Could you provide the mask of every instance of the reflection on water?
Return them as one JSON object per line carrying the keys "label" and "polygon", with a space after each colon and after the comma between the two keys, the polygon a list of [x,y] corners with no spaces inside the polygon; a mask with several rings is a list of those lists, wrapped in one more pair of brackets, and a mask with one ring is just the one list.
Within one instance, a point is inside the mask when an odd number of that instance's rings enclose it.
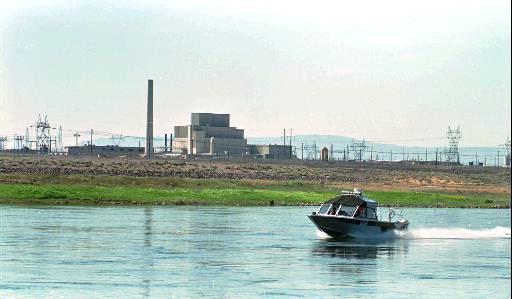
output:
{"label": "reflection on water", "polygon": [[385,242],[381,241],[374,241],[374,242],[366,240],[363,243],[353,239],[339,240],[341,239],[327,239],[325,240],[319,240],[312,249],[313,255],[325,256],[335,258],[352,259],[350,258],[361,259],[374,259],[382,256],[391,257],[396,254],[403,254],[407,253],[407,248],[403,241],[399,240],[389,240]]}
{"label": "reflection on water", "polygon": [[[408,215],[412,228],[407,238],[386,240],[322,239],[317,236],[315,227],[305,216],[310,208],[292,207],[245,208],[239,207],[53,207],[49,208],[0,206],[0,297],[71,298],[75,297],[146,298],[221,297],[237,298],[260,297],[380,297],[385,294],[401,297],[410,297],[425,294],[431,297],[507,297],[510,292],[510,239],[492,237],[507,235],[506,229],[493,229],[499,226],[506,227],[510,237],[510,210],[501,210],[411,209]],[[467,236],[469,223],[472,238],[453,239],[452,235],[460,236],[460,228]],[[451,239],[432,239],[430,235],[440,236],[440,232],[431,227],[442,227],[441,235]]]}
{"label": "reflection on water", "polygon": [[143,297],[150,297],[150,293],[151,277],[153,265],[153,260],[151,247],[152,247],[151,241],[152,233],[152,207],[144,207],[144,248],[142,258],[144,261],[144,267],[146,274],[143,279],[142,283],[143,289]]}
{"label": "reflection on water", "polygon": [[[400,240],[376,241],[367,240],[361,241],[354,239],[321,239],[315,242],[311,249],[312,256],[321,259],[332,279],[343,279],[347,284],[362,285],[369,285],[376,284],[378,280],[378,274],[381,270],[381,258],[386,262],[392,261],[395,258],[403,258],[407,253],[407,246]],[[375,294],[366,293],[367,296],[374,298]]]}

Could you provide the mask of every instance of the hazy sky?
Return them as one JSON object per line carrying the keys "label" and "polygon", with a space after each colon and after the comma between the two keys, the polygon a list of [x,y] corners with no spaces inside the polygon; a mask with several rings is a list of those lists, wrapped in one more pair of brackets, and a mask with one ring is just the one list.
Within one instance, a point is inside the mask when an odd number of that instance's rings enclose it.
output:
{"label": "hazy sky", "polygon": [[[294,134],[333,134],[378,141],[444,137],[448,126],[460,125],[463,131],[461,146],[495,146],[503,143],[510,134],[511,110],[511,26],[510,1],[274,1],[51,1],[47,0],[19,1],[0,0],[1,68],[0,135],[25,134],[25,128],[34,122],[38,114],[47,114],[53,126],[82,130],[94,129],[128,135],[145,135],[146,79],[155,79],[155,134],[171,133],[172,126],[188,124],[191,112],[231,113],[232,125],[245,129],[246,136],[277,136],[286,128],[293,128]],[[393,142],[408,145],[445,145],[445,140]]]}

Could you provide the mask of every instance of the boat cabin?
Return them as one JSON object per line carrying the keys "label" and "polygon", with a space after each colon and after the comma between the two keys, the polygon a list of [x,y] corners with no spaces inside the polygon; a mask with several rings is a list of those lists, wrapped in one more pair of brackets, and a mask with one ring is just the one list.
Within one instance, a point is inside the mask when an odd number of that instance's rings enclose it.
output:
{"label": "boat cabin", "polygon": [[357,191],[351,192],[343,191],[341,195],[331,199],[321,205],[316,215],[323,215],[342,216],[354,218],[362,218],[378,220],[377,217],[377,209],[378,203],[363,196],[362,191]]}

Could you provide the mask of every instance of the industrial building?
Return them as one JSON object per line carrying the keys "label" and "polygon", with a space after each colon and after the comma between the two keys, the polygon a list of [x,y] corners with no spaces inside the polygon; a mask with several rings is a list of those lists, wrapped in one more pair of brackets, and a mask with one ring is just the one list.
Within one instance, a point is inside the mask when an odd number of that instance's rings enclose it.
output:
{"label": "industrial building", "polygon": [[127,147],[114,145],[100,146],[93,145],[92,147],[89,145],[82,146],[71,146],[67,147],[67,156],[85,156],[106,157],[138,157],[144,155],[145,151],[144,147]]}
{"label": "industrial building", "polygon": [[193,155],[207,154],[212,155],[247,155],[247,141],[244,137],[244,130],[234,127],[230,127],[230,114],[198,113],[191,113],[191,124],[186,126],[174,126],[174,137],[173,150],[186,154]]}
{"label": "industrial building", "polygon": [[287,145],[248,145],[247,140],[244,136],[244,130],[230,126],[230,114],[201,113],[191,113],[191,124],[186,126],[174,126],[174,132],[173,151],[179,153],[191,155],[242,155],[272,159],[290,159],[292,155],[291,147]]}

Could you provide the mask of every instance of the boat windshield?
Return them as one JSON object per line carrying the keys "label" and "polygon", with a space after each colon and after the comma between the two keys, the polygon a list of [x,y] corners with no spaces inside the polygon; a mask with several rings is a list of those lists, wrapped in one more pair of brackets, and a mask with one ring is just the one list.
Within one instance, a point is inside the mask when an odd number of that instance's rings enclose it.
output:
{"label": "boat windshield", "polygon": [[348,216],[352,216],[354,214],[356,207],[352,206],[341,206],[338,211],[337,215]]}
{"label": "boat windshield", "polygon": [[328,212],[331,205],[329,204],[322,204],[318,212],[318,214],[327,214],[327,212]]}

